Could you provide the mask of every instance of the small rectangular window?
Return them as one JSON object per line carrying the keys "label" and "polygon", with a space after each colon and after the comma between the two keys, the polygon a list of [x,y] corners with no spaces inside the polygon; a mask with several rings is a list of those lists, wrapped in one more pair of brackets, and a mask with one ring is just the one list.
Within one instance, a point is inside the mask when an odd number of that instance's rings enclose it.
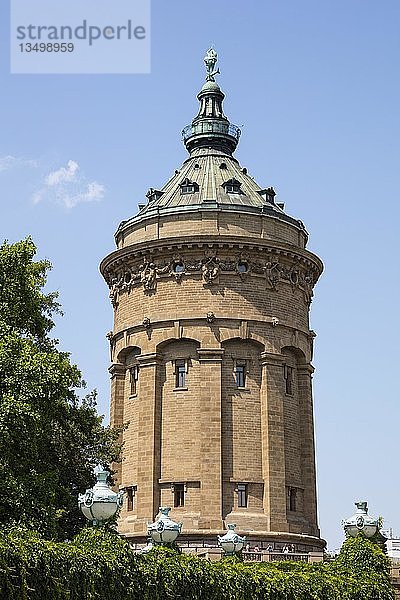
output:
{"label": "small rectangular window", "polygon": [[133,511],[134,507],[134,504],[135,488],[132,486],[125,488],[125,491],[127,499],[127,510],[128,512]]}
{"label": "small rectangular window", "polygon": [[195,189],[194,185],[188,185],[184,186],[181,186],[181,193],[184,194],[190,194],[195,193]]}
{"label": "small rectangular window", "polygon": [[285,364],[284,368],[285,388],[286,394],[291,395],[293,395],[293,367],[286,365]]}
{"label": "small rectangular window", "polygon": [[132,395],[136,395],[137,393],[137,385],[139,374],[139,365],[134,365],[130,370],[130,394]]}
{"label": "small rectangular window", "polygon": [[187,365],[186,360],[182,359],[175,360],[175,388],[185,388],[187,381]]}
{"label": "small rectangular window", "polygon": [[241,508],[247,508],[247,485],[245,484],[238,484],[237,488],[238,500],[238,507]]}
{"label": "small rectangular window", "polygon": [[290,511],[296,511],[296,500],[297,492],[296,488],[290,487],[288,490],[288,507]]}
{"label": "small rectangular window", "polygon": [[242,360],[240,361],[236,361],[235,366],[235,375],[236,383],[237,387],[241,387],[243,388],[245,387],[246,377],[246,361]]}
{"label": "small rectangular window", "polygon": [[185,502],[185,493],[184,484],[174,484],[174,507],[183,507]]}

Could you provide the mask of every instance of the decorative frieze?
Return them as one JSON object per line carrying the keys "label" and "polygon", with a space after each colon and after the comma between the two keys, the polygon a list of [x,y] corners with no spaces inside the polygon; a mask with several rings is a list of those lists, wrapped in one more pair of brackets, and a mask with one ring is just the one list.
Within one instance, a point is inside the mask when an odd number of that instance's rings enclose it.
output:
{"label": "decorative frieze", "polygon": [[175,254],[169,259],[161,261],[147,257],[135,261],[127,257],[110,266],[106,274],[110,289],[110,299],[115,309],[118,305],[119,296],[124,293],[130,293],[133,287],[141,285],[144,293],[150,295],[156,293],[158,279],[165,277],[172,277],[178,284],[186,276],[200,275],[203,286],[208,287],[220,284],[222,274],[236,274],[243,282],[248,277],[262,277],[265,281],[266,289],[277,291],[281,283],[289,283],[293,289],[299,288],[303,291],[305,300],[308,305],[312,301],[313,287],[319,275],[317,269],[312,265],[298,259],[293,265],[293,256],[290,263],[283,260],[281,256],[273,254],[267,255],[264,260],[254,260],[250,255],[243,253],[237,256],[219,256],[215,253],[206,252],[202,259],[191,258],[185,259],[180,255]]}

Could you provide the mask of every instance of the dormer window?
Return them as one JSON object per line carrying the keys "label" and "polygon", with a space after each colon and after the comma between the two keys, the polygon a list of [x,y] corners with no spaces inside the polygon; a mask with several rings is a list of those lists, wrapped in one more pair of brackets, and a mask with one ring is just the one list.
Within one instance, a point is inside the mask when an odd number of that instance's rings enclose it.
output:
{"label": "dormer window", "polygon": [[238,194],[242,193],[241,190],[241,183],[237,180],[234,178],[231,179],[223,183],[222,186],[227,194]]}
{"label": "dormer window", "polygon": [[190,194],[195,193],[199,191],[199,187],[197,183],[189,180],[187,177],[180,185],[181,194]]}
{"label": "dormer window", "polygon": [[270,188],[263,189],[258,191],[257,193],[262,197],[264,201],[273,204],[275,203],[274,197],[275,199],[276,194],[273,187],[268,187]]}
{"label": "dormer window", "polygon": [[162,196],[164,192],[157,190],[153,188],[150,188],[146,194],[146,198],[147,197],[149,202],[156,200],[157,200]]}

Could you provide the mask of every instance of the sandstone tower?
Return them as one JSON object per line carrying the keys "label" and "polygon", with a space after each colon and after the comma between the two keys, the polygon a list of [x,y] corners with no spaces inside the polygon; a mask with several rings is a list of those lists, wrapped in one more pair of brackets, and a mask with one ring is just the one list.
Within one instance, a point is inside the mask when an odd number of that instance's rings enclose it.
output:
{"label": "sandstone tower", "polygon": [[119,523],[121,534],[144,542],[147,522],[152,521],[161,505],[172,506],[172,518],[183,522],[182,539],[213,542],[230,521],[237,523],[237,530],[259,545],[293,543],[301,550],[322,548],[317,519],[311,360],[314,334],[309,327],[309,310],[315,284],[323,269],[320,259],[305,249],[308,235],[302,222],[286,214],[282,203],[276,202],[273,187],[261,188],[233,156],[240,137],[240,129],[229,122],[223,111],[224,94],[215,80],[216,53],[211,48],[205,58],[207,78],[198,96],[200,107],[197,115],[182,134],[189,156],[161,190],[150,188],[137,215],[121,223],[116,233],[117,249],[101,262],[101,271],[108,284],[115,313],[113,332],[109,334],[112,362],[110,369],[112,385],[111,422],[115,425],[130,422],[123,436],[125,444],[124,460],[118,469],[117,484],[127,492]]}

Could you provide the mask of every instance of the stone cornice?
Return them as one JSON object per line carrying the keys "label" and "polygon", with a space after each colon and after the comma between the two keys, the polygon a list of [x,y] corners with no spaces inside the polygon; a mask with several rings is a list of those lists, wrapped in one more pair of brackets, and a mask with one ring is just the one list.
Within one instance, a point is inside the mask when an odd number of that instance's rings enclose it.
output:
{"label": "stone cornice", "polygon": [[114,265],[122,264],[127,258],[141,258],[158,252],[205,249],[207,250],[212,248],[230,250],[242,250],[264,252],[268,252],[295,259],[316,269],[319,276],[323,270],[323,263],[316,255],[307,250],[279,241],[248,236],[238,236],[192,235],[173,238],[165,238],[147,241],[121,248],[112,252],[101,261],[100,270],[104,277],[108,268]]}
{"label": "stone cornice", "polygon": [[[177,319],[173,317],[156,320],[151,320],[151,326],[153,331],[160,329],[164,330],[167,328],[174,329],[178,323],[180,327],[202,326],[226,328],[234,328],[239,330],[243,322],[243,318],[220,315],[213,315],[213,319],[212,323],[208,322],[207,315],[194,315],[190,317]],[[249,319],[245,322],[250,326],[254,324],[258,325],[263,324],[268,324],[275,328],[287,329],[293,332],[297,331],[308,339],[314,337],[315,333],[308,330],[300,329],[289,324],[285,323],[273,316],[265,316],[267,317],[256,319]],[[112,338],[114,344],[120,339],[127,335],[134,334],[141,332],[145,333],[146,330],[143,321],[126,327],[115,332]]]}

